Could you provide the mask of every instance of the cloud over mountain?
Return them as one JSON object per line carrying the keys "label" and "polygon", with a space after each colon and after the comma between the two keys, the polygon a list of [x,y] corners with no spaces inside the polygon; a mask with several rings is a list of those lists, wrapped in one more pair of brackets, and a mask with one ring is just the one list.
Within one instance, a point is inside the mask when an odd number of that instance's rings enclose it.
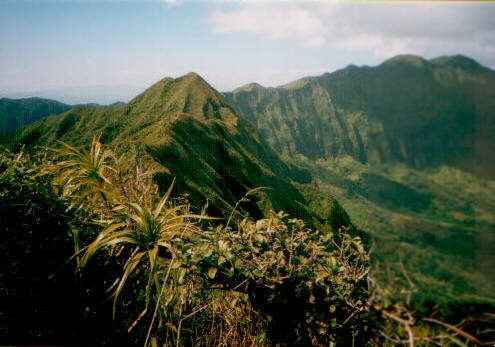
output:
{"label": "cloud over mountain", "polygon": [[411,53],[429,56],[434,56],[448,52],[469,54],[476,57],[486,65],[495,66],[495,6],[491,3],[374,3],[290,3],[282,2],[244,2],[232,9],[217,9],[212,12],[209,19],[213,32],[220,34],[239,32],[246,32],[273,39],[295,39],[304,47],[320,47],[325,46],[353,51],[367,50],[380,59],[401,53]]}

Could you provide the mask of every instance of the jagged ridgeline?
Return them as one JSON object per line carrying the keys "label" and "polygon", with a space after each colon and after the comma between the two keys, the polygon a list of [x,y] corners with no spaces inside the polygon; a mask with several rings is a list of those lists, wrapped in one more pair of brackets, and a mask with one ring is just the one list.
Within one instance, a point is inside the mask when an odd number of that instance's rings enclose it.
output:
{"label": "jagged ridgeline", "polygon": [[238,116],[225,97],[217,92],[198,75],[192,73],[177,79],[165,78],[157,83],[125,105],[115,106],[80,106],[60,115],[48,117],[19,130],[10,141],[10,147],[34,150],[47,146],[57,146],[57,139],[76,146],[88,146],[94,134],[101,134],[101,142],[111,147],[120,155],[125,155],[128,161],[146,160],[156,171],[155,178],[162,191],[166,190],[175,176],[175,190],[176,194],[188,194],[190,202],[197,208],[201,208],[208,200],[209,207],[208,213],[218,216],[225,216],[239,200],[252,188],[267,187],[251,195],[249,200],[240,205],[241,209],[258,219],[271,209],[276,211],[281,210],[320,226],[328,222],[336,228],[349,223],[348,217],[335,200],[319,193],[307,171],[281,160],[275,152],[269,147],[250,123]]}
{"label": "jagged ridgeline", "polygon": [[277,152],[290,156],[301,154],[312,160],[320,158],[325,159],[348,155],[362,163],[379,164],[402,163],[416,169],[421,169],[446,165],[486,177],[495,178],[495,72],[464,56],[443,57],[427,60],[419,57],[406,55],[390,59],[376,67],[359,67],[351,65],[343,69],[317,77],[306,78],[278,88],[264,88],[253,83],[226,95],[247,119],[256,124],[262,134]]}

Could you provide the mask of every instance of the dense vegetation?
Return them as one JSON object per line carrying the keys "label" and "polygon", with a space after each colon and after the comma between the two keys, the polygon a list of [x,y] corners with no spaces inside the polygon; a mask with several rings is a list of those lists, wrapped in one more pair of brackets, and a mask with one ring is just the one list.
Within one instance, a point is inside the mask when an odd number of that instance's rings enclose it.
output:
{"label": "dense vegetation", "polygon": [[[70,340],[75,337],[82,338],[77,316],[82,315],[88,326],[94,326],[92,315],[96,315],[99,323],[104,322],[105,309],[103,287],[112,298],[112,315],[115,322],[101,342],[127,338],[131,344],[200,345],[245,345],[249,343],[292,343],[303,345],[341,341],[366,341],[368,321],[367,296],[368,255],[359,238],[353,238],[342,229],[332,233],[310,229],[303,221],[291,218],[282,212],[269,212],[270,218],[254,220],[248,216],[240,220],[233,212],[225,219],[212,218],[204,214],[192,214],[184,198],[171,198],[173,183],[161,198],[150,172],[139,166],[128,172],[119,160],[95,138],[89,150],[81,150],[66,144],[54,150],[56,159],[31,160],[22,153],[15,155],[3,151],[1,178],[4,238],[10,242],[2,244],[6,256],[19,259],[13,263],[3,262],[2,276],[8,276],[2,298],[16,301],[7,314],[2,337],[30,343]],[[58,295],[77,298],[80,291],[86,293],[81,302],[69,300],[69,306],[57,304]],[[67,273],[77,267],[78,279]],[[250,190],[239,203],[249,200]],[[16,270],[22,277],[15,282]],[[22,247],[20,254],[12,243]],[[20,220],[16,217],[21,213],[27,217]],[[54,262],[42,261],[46,255]],[[29,313],[30,321],[21,319]],[[35,325],[42,320],[46,326]],[[34,293],[30,301],[22,302]]]}
{"label": "dense vegetation", "polygon": [[15,100],[6,98],[0,98],[0,134],[13,132],[19,128],[34,122],[50,115],[59,114],[69,110],[71,106],[52,100],[37,98],[28,98],[19,100]]}
{"label": "dense vegetation", "polygon": [[[187,345],[261,345],[265,344],[314,345],[383,345],[408,344],[469,346],[479,344],[484,329],[493,323],[493,316],[488,315],[468,321],[480,337],[467,330],[430,318],[418,324],[408,306],[413,284],[406,300],[402,300],[369,278],[369,255],[359,237],[353,237],[343,228],[330,232],[313,229],[300,219],[294,219],[282,212],[268,212],[269,217],[256,220],[248,215],[237,217],[234,210],[227,217],[208,217],[206,205],[201,214],[191,213],[186,197],[172,198],[173,180],[164,195],[160,196],[151,171],[140,165],[130,167],[94,138],[91,147],[79,149],[65,143],[41,157],[30,158],[24,153],[13,154],[4,150],[1,157],[0,194],[2,201],[2,249],[7,258],[16,260],[2,262],[2,299],[12,303],[2,315],[1,339],[17,343],[108,343],[176,346]],[[234,208],[246,202],[255,189],[247,192]],[[60,305],[60,297],[69,297],[67,303]]]}

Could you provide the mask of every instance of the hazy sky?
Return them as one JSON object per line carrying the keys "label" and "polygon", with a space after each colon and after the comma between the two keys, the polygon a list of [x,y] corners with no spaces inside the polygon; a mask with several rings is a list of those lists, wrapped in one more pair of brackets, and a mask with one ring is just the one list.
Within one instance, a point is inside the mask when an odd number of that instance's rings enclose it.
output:
{"label": "hazy sky", "polygon": [[118,100],[126,101],[163,77],[177,77],[191,71],[197,72],[219,91],[229,91],[250,82],[257,82],[266,86],[278,86],[305,76],[316,75],[342,68],[350,64],[374,66],[395,55],[409,53],[429,58],[460,53],[471,57],[488,67],[495,68],[495,2],[356,2],[249,0],[226,1],[128,0],[0,0],[0,96],[21,96],[36,95],[55,98],[69,103],[82,102],[109,103]]}

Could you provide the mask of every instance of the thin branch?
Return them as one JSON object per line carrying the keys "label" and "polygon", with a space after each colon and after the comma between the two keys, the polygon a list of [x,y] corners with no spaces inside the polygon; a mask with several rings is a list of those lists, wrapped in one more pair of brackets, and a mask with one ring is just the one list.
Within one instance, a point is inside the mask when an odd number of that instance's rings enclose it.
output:
{"label": "thin branch", "polygon": [[404,326],[405,329],[408,334],[409,339],[408,342],[410,347],[414,347],[414,336],[413,334],[410,326],[414,324],[414,320],[410,317],[411,318],[407,320],[402,318],[387,311],[383,310],[383,314],[387,317],[395,321]]}

